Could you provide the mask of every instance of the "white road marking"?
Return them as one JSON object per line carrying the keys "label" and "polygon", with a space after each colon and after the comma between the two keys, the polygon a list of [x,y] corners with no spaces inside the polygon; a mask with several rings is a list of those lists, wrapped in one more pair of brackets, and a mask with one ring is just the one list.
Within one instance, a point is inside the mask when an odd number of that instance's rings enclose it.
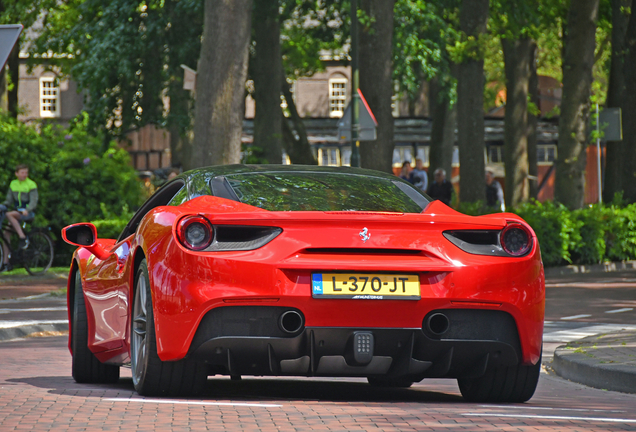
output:
{"label": "white road marking", "polygon": [[12,299],[8,299],[0,300],[0,304],[9,303],[13,303],[27,301],[38,299],[46,298],[47,297],[52,298],[50,293],[42,293],[44,294],[39,294],[25,297],[21,297]]}
{"label": "white road marking", "polygon": [[463,413],[460,415],[467,416],[492,417],[511,418],[543,419],[548,420],[557,420],[580,421],[612,422],[615,423],[636,423],[636,419],[605,418],[603,417],[585,417],[563,416],[533,415],[514,414],[492,413]]}
{"label": "white road marking", "polygon": [[633,308],[622,308],[620,309],[613,310],[607,311],[604,312],[607,313],[611,313],[609,314],[617,313],[628,312],[633,310]]}
{"label": "white road marking", "polygon": [[0,314],[4,314],[14,312],[34,312],[57,311],[66,311],[67,307],[63,306],[65,307],[54,307],[32,308],[28,308],[24,309],[16,308],[11,309],[9,308],[1,308],[0,310]]}
{"label": "white road marking", "polygon": [[571,408],[561,408],[547,407],[531,406],[513,405],[509,406],[503,405],[482,405],[479,407],[486,408],[509,409],[516,409],[539,410],[567,411],[595,412],[614,413],[621,413],[626,412],[623,410],[611,410],[593,409]]}
{"label": "white road marking", "polygon": [[543,337],[543,342],[568,342],[599,334],[608,333],[625,330],[636,330],[636,325],[612,324],[606,324],[604,325],[595,325],[571,329],[545,333]]}
{"label": "white road marking", "polygon": [[577,315],[566,317],[559,318],[562,320],[571,320],[590,317],[592,316],[589,314],[579,314],[581,315]]}
{"label": "white road marking", "polygon": [[33,320],[15,321],[0,321],[0,329],[7,328],[12,328],[25,326],[36,325],[42,325],[63,324],[67,324],[69,320],[47,320],[37,321]]}
{"label": "white road marking", "polygon": [[154,399],[134,399],[106,398],[105,401],[122,402],[154,403],[159,404],[193,405],[212,406],[220,406],[243,407],[254,407],[277,408],[283,407],[283,405],[273,404],[242,403],[231,403],[213,402],[191,401],[176,400]]}

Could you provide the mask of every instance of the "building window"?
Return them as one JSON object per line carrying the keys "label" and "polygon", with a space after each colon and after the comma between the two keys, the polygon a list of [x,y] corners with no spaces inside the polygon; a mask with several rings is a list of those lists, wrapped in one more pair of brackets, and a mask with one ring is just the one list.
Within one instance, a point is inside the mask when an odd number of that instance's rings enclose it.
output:
{"label": "building window", "polygon": [[59,87],[56,83],[55,77],[40,77],[40,117],[45,118],[53,118],[60,117],[60,108]]}
{"label": "building window", "polygon": [[400,96],[397,92],[396,94],[392,95],[391,102],[392,117],[396,118],[400,116],[399,104],[400,100]]}
{"label": "building window", "polygon": [[320,148],[318,154],[318,164],[322,166],[340,166],[340,152],[338,148],[329,147],[327,148]]}
{"label": "building window", "polygon": [[350,146],[343,146],[345,147],[341,147],[341,166],[350,166],[351,164],[351,158],[352,150]]}
{"label": "building window", "polygon": [[335,78],[329,80],[329,116],[339,118],[344,114],[345,105],[347,97],[347,84],[348,80],[345,78]]}
{"label": "building window", "polygon": [[504,163],[503,156],[503,146],[492,145],[487,147],[487,152],[488,156],[487,160],[487,164],[493,164]]}
{"label": "building window", "polygon": [[413,146],[400,146],[396,145],[394,148],[393,157],[393,167],[397,167],[401,168],[404,161],[405,162],[409,162],[414,167],[415,161],[413,155]]}
{"label": "building window", "polygon": [[552,144],[547,145],[537,145],[537,165],[552,165],[555,161],[557,157],[557,150],[556,145]]}

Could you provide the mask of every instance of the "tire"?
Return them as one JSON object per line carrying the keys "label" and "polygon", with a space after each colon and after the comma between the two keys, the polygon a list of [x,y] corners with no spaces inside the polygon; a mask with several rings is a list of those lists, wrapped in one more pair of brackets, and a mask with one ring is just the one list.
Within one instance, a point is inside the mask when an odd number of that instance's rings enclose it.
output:
{"label": "tire", "polygon": [[22,251],[22,263],[27,272],[31,275],[41,274],[47,271],[52,265],[54,256],[53,242],[47,233],[37,230],[31,232],[28,234],[29,242],[29,246],[26,250]]}
{"label": "tire", "polygon": [[135,390],[142,396],[190,396],[199,394],[205,386],[208,371],[203,363],[190,361],[185,359],[177,361],[161,361],[157,353],[157,347],[151,291],[146,260],[141,262],[137,273],[131,327],[131,371]]}
{"label": "tire", "polygon": [[75,381],[79,383],[114,383],[119,380],[120,370],[118,366],[104,364],[100,362],[88,348],[88,327],[84,296],[79,271],[75,271],[75,286],[73,304],[73,311],[71,327],[72,369],[72,375]]}
{"label": "tire", "polygon": [[458,379],[459,388],[462,395],[468,402],[496,402],[519,403],[528,401],[533,395],[536,389],[538,383],[541,367],[541,356],[539,360],[535,365],[528,366],[518,365],[520,366],[502,367],[489,370],[484,376],[474,379]]}
{"label": "tire", "polygon": [[407,378],[392,378],[381,376],[375,376],[373,377],[367,377],[369,384],[374,387],[395,388],[407,388],[411,387],[414,382]]}

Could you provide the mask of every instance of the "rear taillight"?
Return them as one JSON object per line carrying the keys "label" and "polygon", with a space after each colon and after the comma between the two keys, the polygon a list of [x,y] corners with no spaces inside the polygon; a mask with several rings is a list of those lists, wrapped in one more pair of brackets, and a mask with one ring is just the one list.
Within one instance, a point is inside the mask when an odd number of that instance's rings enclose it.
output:
{"label": "rear taillight", "polygon": [[529,252],[532,247],[532,236],[528,229],[524,226],[517,223],[506,225],[506,227],[500,232],[500,242],[503,250],[510,255],[515,256],[522,256]]}
{"label": "rear taillight", "polygon": [[214,238],[214,229],[210,222],[205,218],[201,216],[190,216],[182,219],[179,223],[177,229],[177,235],[180,242],[187,248],[195,251],[199,251],[207,248],[212,242]]}

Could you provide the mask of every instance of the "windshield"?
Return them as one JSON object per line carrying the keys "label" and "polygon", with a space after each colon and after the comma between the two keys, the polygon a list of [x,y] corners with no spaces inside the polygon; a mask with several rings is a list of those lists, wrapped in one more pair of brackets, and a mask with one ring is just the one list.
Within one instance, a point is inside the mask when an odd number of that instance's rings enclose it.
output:
{"label": "windshield", "polygon": [[401,180],[345,173],[323,172],[269,172],[265,173],[240,173],[225,176],[223,182],[231,191],[220,192],[218,185],[219,177],[212,180],[214,195],[222,196],[228,192],[242,203],[273,211],[373,211],[411,213],[420,213],[431,200],[415,188]]}

